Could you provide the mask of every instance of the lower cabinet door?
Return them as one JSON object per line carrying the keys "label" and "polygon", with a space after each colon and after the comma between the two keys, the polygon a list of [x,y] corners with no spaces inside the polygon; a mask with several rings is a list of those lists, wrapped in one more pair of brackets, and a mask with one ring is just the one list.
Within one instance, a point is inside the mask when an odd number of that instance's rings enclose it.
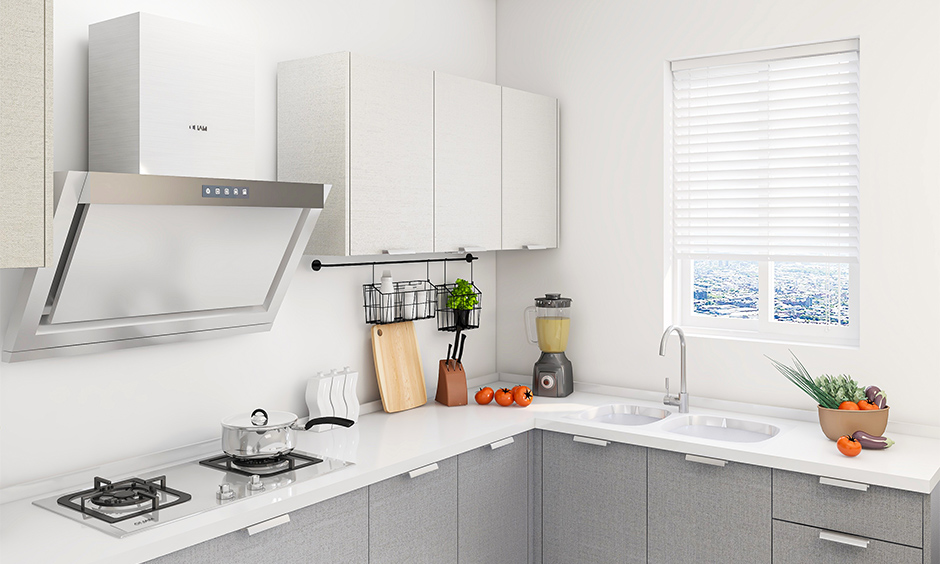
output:
{"label": "lower cabinet door", "polygon": [[771,469],[652,449],[649,451],[648,544],[649,564],[700,564],[704,563],[741,564],[771,563]]}
{"label": "lower cabinet door", "polygon": [[542,557],[545,564],[571,564],[646,563],[647,515],[647,448],[545,431],[542,436]]}
{"label": "lower cabinet door", "polygon": [[458,561],[462,564],[526,564],[528,557],[528,542],[529,534],[527,433],[522,433],[458,455]]}
{"label": "lower cabinet door", "polygon": [[773,564],[803,564],[811,562],[815,564],[923,564],[923,554],[921,549],[830,531],[783,521],[773,520]]}
{"label": "lower cabinet door", "polygon": [[408,564],[444,564],[457,562],[457,458],[453,457],[369,486],[369,564],[397,563]]}
{"label": "lower cabinet door", "polygon": [[369,496],[367,487],[357,490],[291,513],[290,522],[250,535],[243,529],[150,561],[153,564],[213,564],[217,563],[238,564],[255,564],[269,562],[281,564],[360,564],[368,562],[368,536],[369,526],[368,503]]}

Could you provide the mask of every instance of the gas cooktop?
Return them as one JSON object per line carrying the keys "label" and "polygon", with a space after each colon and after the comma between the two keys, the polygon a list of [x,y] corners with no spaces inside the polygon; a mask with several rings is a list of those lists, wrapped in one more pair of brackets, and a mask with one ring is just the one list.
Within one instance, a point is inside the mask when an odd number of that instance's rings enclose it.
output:
{"label": "gas cooktop", "polygon": [[254,496],[258,496],[292,484],[309,480],[352,464],[339,460],[295,451],[284,455],[260,460],[239,460],[226,455],[215,456],[204,460],[184,463],[140,476],[117,481],[96,477],[91,488],[34,501],[35,505],[90,526],[116,537],[121,537],[201,513]]}

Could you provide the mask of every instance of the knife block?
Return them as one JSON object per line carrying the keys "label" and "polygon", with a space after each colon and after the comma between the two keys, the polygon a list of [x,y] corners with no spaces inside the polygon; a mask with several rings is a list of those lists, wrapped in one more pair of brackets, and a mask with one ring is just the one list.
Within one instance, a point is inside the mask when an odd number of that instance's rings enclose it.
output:
{"label": "knife block", "polygon": [[465,372],[461,364],[454,362],[449,364],[447,359],[443,359],[439,361],[439,375],[437,393],[435,398],[437,402],[449,407],[467,405],[468,401],[468,392],[466,376]]}

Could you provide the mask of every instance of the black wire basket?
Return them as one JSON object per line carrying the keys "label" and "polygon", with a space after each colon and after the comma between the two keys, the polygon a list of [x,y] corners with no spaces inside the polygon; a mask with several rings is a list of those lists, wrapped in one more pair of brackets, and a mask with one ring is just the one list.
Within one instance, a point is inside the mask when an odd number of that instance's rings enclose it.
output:
{"label": "black wire basket", "polygon": [[471,281],[470,286],[471,291],[460,296],[475,296],[475,302],[471,309],[456,309],[447,307],[447,303],[457,288],[457,284],[446,284],[436,286],[437,294],[437,314],[439,331],[450,331],[474,329],[479,328],[482,304],[482,293]]}
{"label": "black wire basket", "polygon": [[433,318],[436,314],[436,301],[437,287],[428,280],[394,281],[394,290],[390,293],[382,293],[379,284],[372,283],[363,285],[363,302],[366,322],[372,324],[383,324]]}

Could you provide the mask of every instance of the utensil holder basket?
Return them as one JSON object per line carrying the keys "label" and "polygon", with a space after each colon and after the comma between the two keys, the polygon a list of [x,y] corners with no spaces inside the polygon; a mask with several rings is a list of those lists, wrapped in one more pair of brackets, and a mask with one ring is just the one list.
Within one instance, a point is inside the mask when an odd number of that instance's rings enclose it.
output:
{"label": "utensil holder basket", "polygon": [[363,300],[366,323],[375,324],[383,324],[432,318],[436,316],[435,298],[438,288],[428,280],[394,281],[394,290],[390,293],[383,293],[380,289],[380,285],[373,283],[363,285]]}
{"label": "utensil holder basket", "polygon": [[479,328],[482,305],[482,292],[471,282],[472,291],[476,298],[476,302],[471,310],[458,310],[447,307],[448,300],[457,286],[456,284],[445,284],[436,286],[437,293],[438,331],[456,331],[458,327],[462,330],[474,329]]}

